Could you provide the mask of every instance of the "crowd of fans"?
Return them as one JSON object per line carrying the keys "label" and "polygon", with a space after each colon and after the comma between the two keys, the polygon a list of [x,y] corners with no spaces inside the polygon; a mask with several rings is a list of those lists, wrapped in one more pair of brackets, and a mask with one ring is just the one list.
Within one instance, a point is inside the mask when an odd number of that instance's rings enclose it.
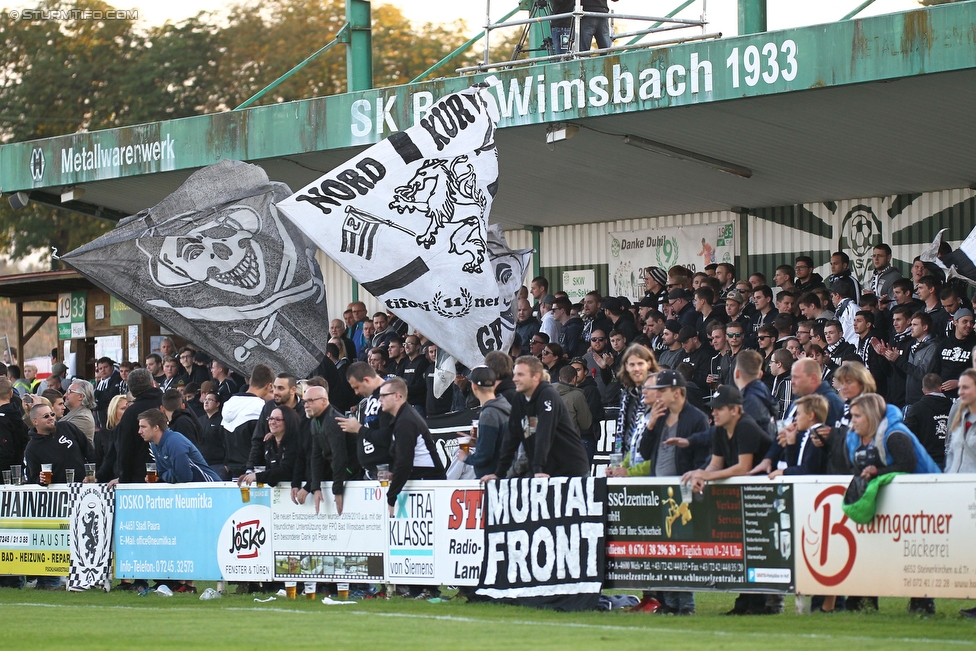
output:
{"label": "crowd of fans", "polygon": [[[52,463],[53,482],[65,482],[67,469],[83,478],[86,463],[95,464],[94,482],[142,482],[162,447],[170,464],[155,471],[164,482],[227,480],[289,486],[295,503],[332,501],[340,514],[346,481],[389,477],[389,508],[408,479],[589,475],[607,414],[617,414],[608,476],[677,476],[697,490],[707,481],[743,475],[849,474],[867,479],[893,472],[976,472],[976,370],[972,370],[974,314],[965,286],[947,281],[939,266],[915,260],[908,279],[891,265],[891,249],[882,243],[873,250],[873,270],[859,282],[844,252],[831,255],[829,278],[822,278],[807,255],[777,268],[771,280],[756,272],[741,280],[733,264],[714,264],[697,273],[683,267],[644,269],[644,296],[637,302],[590,292],[576,305],[538,276],[518,297],[515,340],[509,352],[490,352],[481,368],[458,368],[452,383],[438,383],[437,345],[393,315],[379,312],[369,318],[364,303],[356,302],[330,324],[326,358],[308,379],[259,364],[246,380],[190,344],[178,349],[169,337],[142,365],[99,358],[94,382],[67,378],[61,363],[43,383],[12,365],[0,380],[0,463],[28,482],[39,482],[41,464]],[[476,409],[477,441],[459,447],[453,459],[443,459],[427,425],[433,418]],[[691,592],[646,593],[635,611],[692,614],[696,606]],[[781,595],[740,595],[732,614],[781,613]],[[814,606],[823,610],[864,608],[871,598],[819,599]],[[913,599],[908,607],[914,612],[934,613],[933,600]],[[325,481],[331,481],[331,495],[322,495]],[[192,583],[175,588],[193,592]]]}

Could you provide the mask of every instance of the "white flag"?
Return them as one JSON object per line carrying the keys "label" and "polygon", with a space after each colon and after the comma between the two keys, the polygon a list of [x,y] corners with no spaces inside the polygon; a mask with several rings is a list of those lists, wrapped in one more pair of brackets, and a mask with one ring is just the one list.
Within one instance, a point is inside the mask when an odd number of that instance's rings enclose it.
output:
{"label": "white flag", "polygon": [[305,187],[277,205],[278,210],[390,310],[470,368],[482,363],[485,354],[493,350],[509,350],[514,324],[502,323],[511,306],[511,296],[501,297],[490,254],[487,220],[499,177],[494,136],[499,113],[494,97],[483,84],[439,99],[418,124],[379,143]]}

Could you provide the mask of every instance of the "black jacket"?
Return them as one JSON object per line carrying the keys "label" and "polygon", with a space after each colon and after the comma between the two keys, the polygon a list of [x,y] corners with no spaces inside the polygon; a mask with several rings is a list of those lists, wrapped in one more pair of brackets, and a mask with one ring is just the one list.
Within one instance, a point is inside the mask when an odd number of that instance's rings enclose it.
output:
{"label": "black jacket", "polygon": [[[66,483],[65,469],[72,468],[75,472],[75,481],[81,481],[84,477],[84,463],[94,461],[94,450],[87,438],[79,429],[69,423],[58,422],[54,433],[49,435],[41,435],[32,429],[29,435],[30,439],[25,451],[27,479],[29,483],[38,483],[41,464],[52,463],[53,483]],[[143,465],[143,477],[146,469]]]}
{"label": "black jacket", "polygon": [[379,396],[379,388],[373,394],[360,402],[357,414],[358,419],[362,427],[356,442],[356,452],[359,463],[369,474],[372,479],[376,477],[376,465],[381,464],[393,465],[392,452],[393,437],[392,428],[392,416],[381,410]]}
{"label": "black jacket", "polygon": [[940,468],[944,469],[945,465],[948,424],[948,415],[953,403],[951,399],[941,394],[927,394],[920,400],[911,405],[905,418],[904,423],[916,436],[919,441]]}
{"label": "black jacket", "polygon": [[256,473],[257,481],[274,486],[290,486],[295,466],[299,461],[299,447],[300,432],[296,430],[288,430],[287,425],[280,444],[273,435],[263,442],[263,456],[261,465],[265,465],[265,471]]}
{"label": "black jacket", "polygon": [[24,458],[24,452],[29,442],[28,429],[20,412],[11,402],[0,407],[0,469],[9,470],[11,465],[21,465]]}
{"label": "black jacket", "polygon": [[[675,434],[678,437],[691,440],[694,434],[706,431],[709,426],[707,415],[687,402],[678,416]],[[669,412],[666,411],[664,415],[658,418],[653,429],[642,436],[639,449],[642,458],[650,463],[650,474],[653,476],[662,435]],[[705,445],[690,445],[686,448],[677,448],[675,461],[679,475],[703,466],[711,450]]]}
{"label": "black jacket", "polygon": [[[408,479],[446,479],[445,470],[430,432],[423,418],[408,404],[404,404],[392,421],[391,426],[394,440],[392,477],[388,490],[387,501],[390,506],[395,506],[397,497]],[[433,466],[417,465],[417,450],[420,446],[418,439],[422,439]]]}
{"label": "black jacket", "polygon": [[[519,445],[523,443],[532,473],[545,473],[551,476],[589,476],[589,462],[579,434],[571,419],[568,411],[555,388],[542,380],[529,400],[520,395],[512,406],[508,432],[503,443],[496,475],[504,478],[515,458]],[[531,416],[538,419],[535,432],[528,432],[528,420]]]}
{"label": "black jacket", "polygon": [[[118,371],[114,371],[104,386],[100,381],[96,383],[94,390],[94,395],[97,409],[93,410],[95,417],[97,426],[103,429],[107,427],[107,410],[110,402],[113,397],[122,393],[121,388],[121,378]],[[99,389],[100,385],[104,388]]]}
{"label": "black jacket", "polygon": [[426,374],[430,363],[425,355],[420,354],[413,360],[407,360],[403,367],[402,376],[407,385],[408,391],[407,399],[408,403],[415,406],[426,407],[427,386],[426,381]]}
{"label": "black jacket", "polygon": [[250,457],[252,436],[256,425],[265,406],[265,401],[252,394],[245,394],[234,396],[224,404],[222,411],[223,416],[222,427],[225,437],[225,457],[224,464],[232,478],[238,477],[246,470]]}
{"label": "black jacket", "polygon": [[310,445],[311,469],[309,492],[320,490],[322,481],[332,481],[332,491],[334,495],[343,495],[346,481],[362,478],[363,472],[356,455],[357,435],[344,433],[335,420],[343,415],[331,405],[317,418],[313,418],[308,421]]}
{"label": "black jacket", "polygon": [[584,432],[580,432],[582,439],[598,441],[601,436],[601,424],[605,417],[605,411],[602,402],[602,396],[595,380],[588,374],[581,383],[577,387],[582,390],[591,413],[592,417],[592,424],[588,431]]}
{"label": "black jacket", "polygon": [[203,421],[200,442],[197,447],[209,465],[221,474],[222,467],[225,457],[225,439],[222,427],[222,414],[218,412]]}
{"label": "black jacket", "polygon": [[182,408],[174,411],[169,425],[169,429],[181,433],[195,446],[199,448],[201,435],[200,429],[200,424],[196,416],[187,410]]}
{"label": "black jacket", "polygon": [[145,464],[153,461],[148,443],[143,440],[138,433],[138,415],[150,409],[159,408],[161,404],[162,391],[155,387],[148,389],[135,398],[133,402],[129,404],[116,427],[117,439],[117,456],[115,472],[121,483],[143,483],[146,473]]}
{"label": "black jacket", "polygon": [[565,355],[571,359],[575,357],[582,356],[588,350],[588,342],[583,338],[584,322],[578,317],[572,317],[562,327],[560,331],[559,343],[562,348]]}

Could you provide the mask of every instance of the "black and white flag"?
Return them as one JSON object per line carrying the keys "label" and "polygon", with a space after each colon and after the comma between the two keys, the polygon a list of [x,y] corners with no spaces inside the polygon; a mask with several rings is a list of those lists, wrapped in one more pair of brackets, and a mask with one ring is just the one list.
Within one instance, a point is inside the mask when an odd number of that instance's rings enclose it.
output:
{"label": "black and white flag", "polygon": [[924,262],[933,262],[946,271],[946,277],[949,281],[953,278],[960,278],[972,285],[976,285],[976,228],[971,232],[958,248],[950,252],[938,255],[943,244],[943,235],[948,229],[943,229],[938,232],[932,244],[928,245],[920,254],[920,259]]}
{"label": "black and white flag", "polygon": [[273,203],[292,194],[287,185],[269,182],[263,168],[238,161],[226,160],[193,173],[179,189],[152,208],[121,221],[115,230],[61,257],[65,263],[120,300],[248,376],[258,362],[304,377],[321,362],[329,336],[325,289],[315,254],[317,249],[292,223],[279,217]]}
{"label": "black and white flag", "polygon": [[70,511],[70,559],[67,586],[68,591],[82,591],[94,588],[107,588],[111,577],[111,552],[115,498],[115,488],[106,484],[84,483],[70,484],[72,495]]}
{"label": "black and white flag", "polygon": [[591,477],[548,477],[497,480],[486,483],[484,502],[486,550],[477,594],[494,599],[514,600],[518,604],[562,610],[594,610],[602,588],[605,569],[606,479]]}
{"label": "black and white flag", "polygon": [[480,365],[488,351],[509,349],[515,326],[504,323],[509,298],[500,296],[488,235],[488,216],[497,187],[498,165],[494,137],[498,116],[496,100],[483,84],[439,99],[416,125],[373,146],[278,204],[278,209],[367,290],[400,318],[432,339],[438,346],[469,367]]}

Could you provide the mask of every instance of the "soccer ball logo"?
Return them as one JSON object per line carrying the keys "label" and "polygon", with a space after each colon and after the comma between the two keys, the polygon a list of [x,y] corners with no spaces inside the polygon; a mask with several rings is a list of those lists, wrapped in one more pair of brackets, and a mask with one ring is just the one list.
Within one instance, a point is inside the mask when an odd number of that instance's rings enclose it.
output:
{"label": "soccer ball logo", "polygon": [[616,238],[611,238],[611,255],[615,258],[619,257],[620,251],[620,241]]}
{"label": "soccer ball logo", "polygon": [[844,218],[839,245],[840,250],[850,250],[854,257],[860,258],[868,254],[874,246],[882,242],[882,224],[869,206],[859,204],[853,207]]}

